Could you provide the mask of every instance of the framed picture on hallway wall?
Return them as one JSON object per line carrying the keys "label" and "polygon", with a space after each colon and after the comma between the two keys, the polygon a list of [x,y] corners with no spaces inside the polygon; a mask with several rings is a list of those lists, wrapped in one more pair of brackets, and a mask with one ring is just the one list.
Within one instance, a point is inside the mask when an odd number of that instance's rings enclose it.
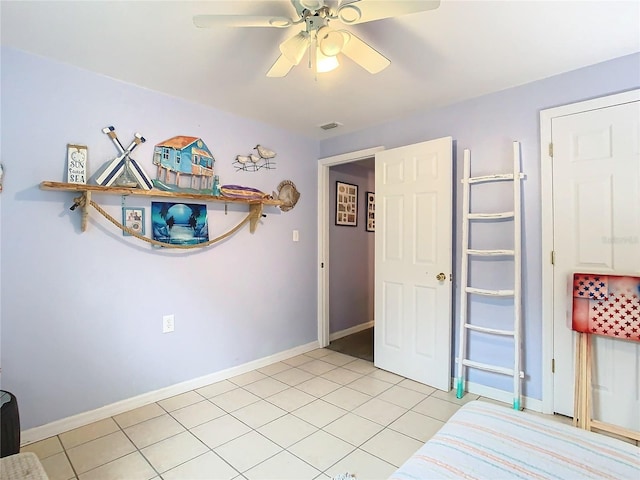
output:
{"label": "framed picture on hallway wall", "polygon": [[375,232],[375,192],[366,192],[365,198],[366,200],[366,231],[371,232]]}
{"label": "framed picture on hallway wall", "polygon": [[335,221],[336,225],[347,226],[357,226],[358,206],[358,186],[344,182],[336,181],[336,204]]}

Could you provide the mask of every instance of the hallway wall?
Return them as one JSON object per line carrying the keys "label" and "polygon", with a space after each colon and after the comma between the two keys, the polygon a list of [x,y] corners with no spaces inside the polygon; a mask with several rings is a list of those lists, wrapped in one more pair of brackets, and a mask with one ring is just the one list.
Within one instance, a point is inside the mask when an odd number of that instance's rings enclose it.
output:
{"label": "hallway wall", "polygon": [[[329,298],[330,334],[372,321],[374,313],[374,234],[366,231],[366,192],[375,190],[375,169],[363,166],[357,162],[334,166],[330,168],[329,183],[330,226],[329,239]],[[358,185],[358,218],[356,227],[335,225],[336,191],[336,180]]]}

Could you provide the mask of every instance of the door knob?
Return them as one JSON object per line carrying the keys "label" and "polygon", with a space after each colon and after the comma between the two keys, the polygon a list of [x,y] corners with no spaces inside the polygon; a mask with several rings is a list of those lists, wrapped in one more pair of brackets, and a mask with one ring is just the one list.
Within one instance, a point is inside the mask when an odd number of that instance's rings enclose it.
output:
{"label": "door knob", "polygon": [[442,272],[436,275],[436,279],[439,281],[443,281],[447,278],[446,277],[445,273]]}

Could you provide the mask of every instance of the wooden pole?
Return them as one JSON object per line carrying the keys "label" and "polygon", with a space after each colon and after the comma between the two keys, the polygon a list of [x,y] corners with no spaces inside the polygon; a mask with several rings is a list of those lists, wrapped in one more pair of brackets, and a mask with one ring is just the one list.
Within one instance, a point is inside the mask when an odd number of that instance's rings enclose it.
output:
{"label": "wooden pole", "polygon": [[582,411],[581,394],[581,339],[582,333],[576,332],[575,339],[575,353],[574,376],[574,405],[573,426],[578,427],[579,426],[579,419],[581,420]]}

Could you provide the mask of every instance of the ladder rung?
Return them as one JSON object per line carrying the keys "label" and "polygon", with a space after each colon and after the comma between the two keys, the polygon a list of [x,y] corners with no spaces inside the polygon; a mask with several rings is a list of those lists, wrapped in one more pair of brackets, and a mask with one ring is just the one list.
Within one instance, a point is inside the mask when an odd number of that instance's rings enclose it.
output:
{"label": "ladder rung", "polygon": [[469,255],[488,256],[511,256],[515,254],[515,250],[501,249],[486,250],[472,249],[467,249],[466,251]]}
{"label": "ladder rung", "polygon": [[[466,181],[470,184],[486,182],[495,181],[513,180],[514,174],[510,173],[508,174],[499,174],[483,176],[473,177],[469,177]],[[522,173],[517,174],[517,178],[522,179],[524,178],[524,174]],[[465,183],[464,177],[461,181],[461,183]]]}
{"label": "ladder rung", "polygon": [[494,219],[511,218],[515,216],[513,210],[508,212],[492,213],[472,213],[468,214],[468,219]]}
{"label": "ladder rung", "polygon": [[[513,180],[514,176],[511,172],[511,174],[499,174],[483,176],[473,177],[468,178],[468,183],[470,184],[488,182],[492,181],[496,181]],[[464,184],[464,179],[462,181]]]}
{"label": "ladder rung", "polygon": [[464,366],[475,368],[482,370],[506,375],[513,376],[513,369],[491,365],[464,359],[462,362]]}
{"label": "ladder rung", "polygon": [[484,333],[508,336],[514,336],[514,330],[508,330],[496,329],[478,326],[466,323],[465,326],[467,329]]}
{"label": "ladder rung", "polygon": [[489,296],[505,297],[514,295],[514,290],[493,290],[476,288],[467,286],[464,290],[468,293]]}

